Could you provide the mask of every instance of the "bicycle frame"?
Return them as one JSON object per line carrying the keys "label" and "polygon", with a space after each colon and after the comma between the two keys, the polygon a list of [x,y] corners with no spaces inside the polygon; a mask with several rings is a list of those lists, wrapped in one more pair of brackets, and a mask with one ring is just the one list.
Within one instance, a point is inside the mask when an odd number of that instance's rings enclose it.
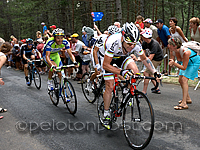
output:
{"label": "bicycle frame", "polygon": [[[56,75],[58,76],[57,72],[61,72],[61,79],[58,79],[61,81],[56,83],[58,86],[59,84],[59,97],[60,97],[64,98],[62,96],[62,92],[64,88],[64,80],[68,81],[65,75],[64,70],[61,70],[59,69],[68,68],[67,66],[62,66],[64,67],[58,67],[56,68],[56,72],[54,72],[54,75],[53,74],[52,79],[55,74]],[[69,87],[69,83],[67,82],[68,89],[70,90],[70,94],[73,95],[73,94],[70,88]]]}
{"label": "bicycle frame", "polygon": [[[126,97],[122,99],[124,100],[121,101],[119,108],[118,105],[118,100],[119,102],[118,96],[118,92],[116,91],[119,91],[115,89],[118,88],[118,87],[120,83],[126,83],[126,85],[124,87],[128,86],[127,81],[123,80],[119,81],[118,78],[117,74],[115,74],[114,79],[115,84],[114,85],[113,92],[115,96],[115,98],[116,110],[114,111],[115,117],[121,117],[122,113],[122,111],[128,101],[128,98],[129,100],[130,96],[134,96],[136,91],[137,91],[136,85],[137,87],[136,80],[137,79],[130,77],[130,83],[128,84],[132,85],[130,87],[130,93],[126,94]],[[137,103],[137,105],[139,104],[138,101],[139,103],[138,99],[136,99]],[[140,116],[141,118],[141,113]],[[125,100],[127,101],[124,101]],[[139,111],[140,113],[140,110]]]}

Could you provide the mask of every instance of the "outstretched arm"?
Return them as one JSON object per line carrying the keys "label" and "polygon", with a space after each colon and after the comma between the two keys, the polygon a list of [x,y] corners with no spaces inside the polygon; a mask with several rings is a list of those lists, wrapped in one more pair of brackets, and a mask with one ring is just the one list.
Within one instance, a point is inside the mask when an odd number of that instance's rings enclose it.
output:
{"label": "outstretched arm", "polygon": [[149,58],[145,56],[144,52],[141,56],[140,54],[140,57],[144,65],[153,73],[157,72],[156,71],[155,68],[153,64]]}

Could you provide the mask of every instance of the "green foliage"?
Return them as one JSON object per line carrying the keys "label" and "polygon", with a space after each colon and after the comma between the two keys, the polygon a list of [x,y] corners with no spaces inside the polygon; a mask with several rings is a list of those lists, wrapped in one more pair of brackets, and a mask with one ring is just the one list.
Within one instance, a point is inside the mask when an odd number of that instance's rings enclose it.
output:
{"label": "green foliage", "polygon": [[[69,32],[71,33],[76,32],[81,35],[81,30],[84,25],[92,27],[93,25],[91,14],[90,15],[91,11],[100,11],[104,13],[104,16],[101,22],[96,22],[96,24],[102,32],[107,29],[108,26],[116,21],[118,21],[116,15],[117,17],[118,10],[116,10],[116,0],[50,0],[34,0],[30,1],[24,0],[10,0],[7,4],[7,0],[1,0],[0,3],[1,12],[0,16],[0,20],[2,28],[0,28],[0,36],[8,41],[11,34],[15,35],[19,39],[30,37],[34,39],[36,38],[35,34],[38,30],[42,31],[41,22],[45,22],[48,28],[50,25],[54,24],[58,27],[64,29],[66,33]],[[166,25],[169,26],[169,18],[175,16],[178,20],[178,25],[182,28],[184,33],[189,32],[187,28],[187,21],[193,16],[199,17],[199,5],[198,1],[191,0],[191,5],[190,12],[188,12],[189,1],[181,0],[121,0],[122,16],[122,20],[121,24],[125,23],[126,21],[130,22],[134,22],[137,15],[145,14],[142,16],[145,18],[150,18],[154,21],[159,18],[163,19]]]}

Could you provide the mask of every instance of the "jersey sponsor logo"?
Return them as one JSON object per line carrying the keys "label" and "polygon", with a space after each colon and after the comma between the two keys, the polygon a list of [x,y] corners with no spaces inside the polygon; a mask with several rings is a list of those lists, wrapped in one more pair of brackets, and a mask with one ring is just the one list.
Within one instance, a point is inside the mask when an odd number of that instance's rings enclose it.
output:
{"label": "jersey sponsor logo", "polygon": [[118,45],[118,41],[116,39],[116,41],[112,43],[112,45],[110,49],[113,51],[114,51],[115,46]]}

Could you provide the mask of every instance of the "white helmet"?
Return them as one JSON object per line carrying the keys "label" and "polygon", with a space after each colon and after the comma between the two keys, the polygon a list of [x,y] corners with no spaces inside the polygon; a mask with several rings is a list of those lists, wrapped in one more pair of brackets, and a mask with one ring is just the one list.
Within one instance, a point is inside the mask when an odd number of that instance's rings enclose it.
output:
{"label": "white helmet", "polygon": [[123,26],[122,28],[122,32],[123,38],[126,43],[134,43],[138,41],[139,40],[139,36],[140,34],[138,29],[135,24],[131,22],[131,23],[126,22]]}
{"label": "white helmet", "polygon": [[116,27],[118,26],[112,25],[110,26],[109,26],[107,30],[108,30],[108,33],[112,35],[113,34],[121,31],[120,28]]}

